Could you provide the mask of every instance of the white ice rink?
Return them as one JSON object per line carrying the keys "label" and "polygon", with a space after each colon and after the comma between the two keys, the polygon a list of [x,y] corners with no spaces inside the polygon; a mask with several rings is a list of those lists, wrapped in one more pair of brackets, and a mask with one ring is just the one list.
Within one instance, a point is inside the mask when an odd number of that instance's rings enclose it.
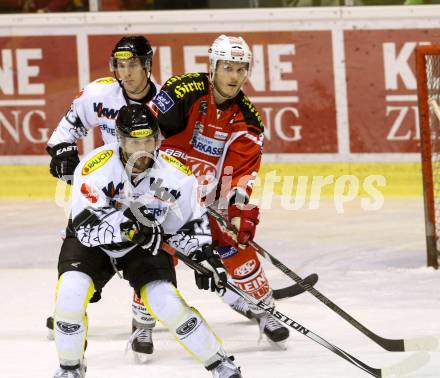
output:
{"label": "white ice rink", "polygon": [[[368,212],[360,209],[360,202],[353,202],[343,214],[338,215],[330,201],[322,202],[318,210],[287,211],[279,209],[264,211],[256,240],[298,274],[304,276],[316,271],[320,278],[316,288],[375,333],[388,338],[408,338],[426,335],[440,336],[440,272],[426,268],[423,211],[422,200],[387,200],[381,210]],[[50,378],[58,364],[54,343],[46,339],[45,318],[52,313],[56,274],[56,264],[60,243],[59,232],[66,223],[63,211],[52,202],[19,202],[1,201],[0,206],[0,288],[1,292],[0,327],[0,378]],[[179,287],[187,302],[199,309],[223,341],[226,351],[235,356],[245,378],[331,378],[360,378],[370,376],[326,349],[293,330],[285,351],[274,350],[265,339],[257,345],[258,327],[230,310],[213,294],[195,289],[192,272],[183,266],[178,266]],[[154,331],[155,351],[148,364],[136,366],[124,352],[131,326],[131,290],[126,282],[115,277],[104,290],[102,301],[88,306],[89,315],[88,378],[191,378],[212,376],[179,346],[161,325]],[[386,352],[312,296],[307,293],[278,303],[278,309],[329,341],[370,365],[380,368],[396,362],[411,354]],[[430,352],[431,362],[408,377],[440,378],[440,351]],[[265,264],[267,274],[275,288],[290,285],[291,281],[270,265]]]}

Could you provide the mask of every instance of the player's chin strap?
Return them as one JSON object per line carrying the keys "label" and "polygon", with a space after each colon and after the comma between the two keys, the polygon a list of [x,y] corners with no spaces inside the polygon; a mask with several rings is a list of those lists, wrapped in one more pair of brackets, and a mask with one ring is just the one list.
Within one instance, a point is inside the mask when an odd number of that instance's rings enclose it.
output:
{"label": "player's chin strap", "polygon": [[[327,341],[317,334],[308,329],[289,317],[264,302],[263,300],[259,301],[246,293],[230,282],[226,282],[226,287],[249,302],[257,306],[280,321],[298,332],[331,351],[355,366],[375,377],[382,378],[388,378],[395,377],[397,373],[409,373],[419,368],[424,365],[429,361],[430,357],[427,352],[419,352],[410,356],[404,360],[392,366],[381,369],[372,367],[346,352],[337,346]],[[191,268],[203,274],[212,276],[212,272],[200,264],[195,262],[190,258],[168,245],[164,243],[163,250],[171,255],[176,256]]]}
{"label": "player's chin strap", "polygon": [[[304,285],[305,279],[303,279],[253,240],[247,243],[254,248],[259,254],[293,280],[305,291],[307,291],[344,319],[354,327],[383,348],[389,351],[405,351],[428,350],[436,350],[438,346],[438,342],[437,338],[430,336],[426,336],[408,339],[390,339],[384,338],[374,333],[359,322],[311,285]],[[213,208],[208,206],[206,211],[213,217],[224,227],[236,232],[234,228],[218,211]]]}

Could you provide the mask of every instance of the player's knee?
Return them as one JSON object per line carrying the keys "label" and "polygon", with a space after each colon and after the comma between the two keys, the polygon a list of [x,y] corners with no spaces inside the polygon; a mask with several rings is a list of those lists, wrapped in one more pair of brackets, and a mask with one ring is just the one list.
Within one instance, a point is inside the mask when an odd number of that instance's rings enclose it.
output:
{"label": "player's knee", "polygon": [[86,310],[86,307],[94,291],[94,285],[92,280],[88,275],[81,272],[69,271],[61,275],[58,282],[57,289],[55,314],[62,317],[74,317],[72,318],[82,317]]}
{"label": "player's knee", "polygon": [[142,299],[148,311],[157,319],[165,323],[170,325],[174,323],[191,311],[190,309],[181,297],[173,284],[167,281],[155,281],[147,284],[141,290]]}

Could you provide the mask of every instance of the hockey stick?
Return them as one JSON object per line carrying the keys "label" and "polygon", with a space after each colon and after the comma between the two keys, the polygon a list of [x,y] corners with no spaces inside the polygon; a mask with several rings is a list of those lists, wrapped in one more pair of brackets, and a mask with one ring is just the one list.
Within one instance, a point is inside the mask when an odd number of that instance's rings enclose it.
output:
{"label": "hockey stick", "polygon": [[305,292],[306,291],[306,287],[310,286],[310,287],[314,286],[317,282],[319,277],[316,273],[312,273],[304,278],[301,285],[297,284],[297,283],[290,286],[279,289],[272,289],[274,299],[277,300],[294,297]]}
{"label": "hockey stick", "polygon": [[[376,334],[367,328],[339,307],[333,302],[313,287],[304,288],[319,300],[372,340],[386,350],[396,352],[401,351],[433,350],[437,349],[438,341],[435,337],[429,336],[407,339],[390,339],[384,338]],[[301,286],[302,278],[277,259],[266,250],[252,240],[249,244],[261,255],[289,277]],[[208,213],[212,216],[224,227],[235,232],[235,228],[219,213],[211,207],[207,207]]]}
{"label": "hockey stick", "polygon": [[[428,352],[419,352],[412,355],[398,363],[388,367],[380,369],[369,366],[360,360],[341,349],[282,313],[276,310],[263,302],[255,299],[231,283],[227,282],[225,286],[246,300],[254,304],[283,323],[305,336],[328,349],[360,369],[375,377],[384,378],[397,378],[412,372],[426,364],[430,358]],[[177,251],[169,245],[162,243],[162,249],[166,252],[177,257],[190,267],[195,270],[206,275],[212,276],[212,271],[200,264],[195,262],[181,252]]]}

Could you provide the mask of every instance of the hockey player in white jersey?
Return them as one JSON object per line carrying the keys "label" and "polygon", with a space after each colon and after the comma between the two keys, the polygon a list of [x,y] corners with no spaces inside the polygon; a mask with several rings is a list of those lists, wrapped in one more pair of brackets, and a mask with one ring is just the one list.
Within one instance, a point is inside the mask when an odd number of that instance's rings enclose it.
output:
{"label": "hockey player in white jersey", "polygon": [[[104,144],[116,142],[115,121],[121,107],[128,104],[139,103],[149,103],[156,94],[156,86],[151,80],[151,73],[153,50],[148,40],[142,36],[125,36],[117,42],[112,51],[109,64],[114,77],[107,77],[98,79],[87,85],[73,101],[70,108],[60,122],[49,140],[47,150],[52,158],[50,164],[50,171],[53,176],[64,180],[70,184],[74,170],[79,162],[77,140],[86,136],[91,129],[99,126]],[[135,295],[132,306],[133,311],[132,332],[130,343],[133,350],[142,361],[142,355],[153,353],[152,329],[155,325],[155,321],[145,309],[139,298]],[[100,292],[96,291],[91,302],[99,300]],[[48,326],[53,329],[53,318],[48,318]]]}
{"label": "hockey player in white jersey", "polygon": [[110,70],[114,73],[114,77],[108,77],[97,79],[86,86],[72,102],[70,108],[61,120],[48,141],[47,151],[52,158],[50,165],[50,171],[53,176],[69,182],[79,161],[76,141],[80,138],[85,137],[91,129],[96,127],[100,128],[104,144],[116,142],[115,127],[115,120],[120,108],[131,103],[148,103],[156,95],[156,85],[150,80],[151,74],[152,58],[153,52],[149,42],[144,36],[131,36],[122,38],[114,47],[110,60]]}
{"label": "hockey player in white jersey", "polygon": [[[218,255],[213,251],[208,219],[205,210],[198,202],[197,181],[188,169],[176,159],[158,151],[159,142],[157,121],[147,106],[133,104],[121,108],[116,119],[118,143],[105,145],[86,155],[75,170],[72,191],[72,226],[75,237],[62,247],[58,264],[59,280],[57,286],[54,324],[55,328],[55,339],[60,366],[53,378],[84,378],[86,369],[84,350],[87,334],[86,309],[95,289],[102,285],[101,276],[121,270],[124,277],[141,297],[148,310],[170,330],[179,342],[209,370],[215,378],[242,378],[240,371],[233,363],[233,358],[227,357],[216,336],[199,313],[187,305],[175,287],[175,272],[171,257],[161,249],[162,241],[167,242],[180,250],[192,259],[203,264],[213,272],[211,285],[221,289],[228,278]],[[196,283],[209,277],[196,275]]]}

